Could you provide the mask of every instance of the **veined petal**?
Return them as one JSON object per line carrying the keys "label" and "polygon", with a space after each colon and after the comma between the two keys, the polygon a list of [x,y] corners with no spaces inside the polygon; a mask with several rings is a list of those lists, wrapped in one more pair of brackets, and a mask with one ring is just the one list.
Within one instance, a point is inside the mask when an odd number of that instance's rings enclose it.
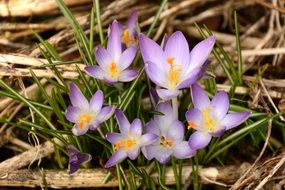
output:
{"label": "veined petal", "polygon": [[144,148],[143,146],[142,151],[147,160],[150,160],[154,158],[155,156],[159,151],[159,145],[150,145],[145,147]]}
{"label": "veined petal", "polygon": [[136,55],[137,49],[137,48],[133,46],[132,46],[128,48],[123,52],[121,57],[119,61],[119,66],[118,66],[121,71],[122,71],[129,67],[133,61]]}
{"label": "veined petal", "polygon": [[204,132],[198,131],[194,132],[190,137],[188,143],[191,149],[194,150],[201,149],[207,146],[210,142],[211,138],[212,138],[210,134]]}
{"label": "veined petal", "polygon": [[174,58],[173,63],[176,65],[181,65],[183,69],[187,69],[187,68],[189,64],[189,47],[187,41],[182,32],[178,31],[176,32],[175,32],[169,37],[165,46],[165,51],[167,55],[167,58],[171,57]]}
{"label": "veined petal", "polygon": [[88,109],[89,105],[89,102],[88,101],[79,89],[74,83],[70,83],[70,92],[69,97],[72,105],[76,107],[78,107],[84,109]]}
{"label": "veined petal", "polygon": [[113,61],[113,59],[109,52],[105,49],[99,46],[96,49],[96,60],[98,64],[101,68],[103,70],[106,72],[108,72],[108,68],[109,64]]}
{"label": "veined petal", "polygon": [[181,142],[175,145],[173,149],[173,153],[176,158],[181,159],[189,158],[195,155],[196,151],[191,149],[190,146],[189,146],[187,141],[181,141]]}
{"label": "veined petal", "polygon": [[127,155],[131,160],[135,160],[138,156],[140,152],[140,147],[137,147],[133,149],[128,151],[127,154]]}
{"label": "veined petal", "polygon": [[161,87],[167,88],[168,78],[167,73],[156,64],[152,62],[148,61],[149,62],[145,62],[145,70],[148,76],[151,80],[153,82],[157,85]]}
{"label": "veined petal", "polygon": [[122,134],[118,133],[107,133],[106,136],[106,138],[110,143],[115,144],[120,141],[124,140],[124,136]]}
{"label": "veined petal", "polygon": [[71,122],[76,123],[81,110],[80,108],[71,106],[68,106],[67,111],[66,109],[65,115],[66,119]]}
{"label": "veined petal", "polygon": [[104,95],[102,91],[100,90],[98,90],[93,96],[90,101],[90,110],[95,112],[96,113],[100,112],[101,109],[103,104],[104,99]]}
{"label": "veined petal", "polygon": [[162,123],[160,123],[164,125],[168,125],[172,124],[172,122],[176,119],[177,119],[175,115],[174,117],[173,110],[173,109],[171,105],[169,104],[171,103],[165,102],[161,102],[163,103],[159,103],[156,108],[156,111],[160,112],[164,114],[163,116],[159,115],[157,116]]}
{"label": "veined petal", "polygon": [[73,134],[76,136],[84,135],[88,130],[90,128],[86,125],[81,128],[76,124],[75,124],[72,129]]}
{"label": "veined petal", "polygon": [[138,76],[138,72],[135,70],[125,70],[121,72],[119,76],[118,80],[122,82],[129,82],[133,80]]}
{"label": "veined petal", "polygon": [[158,95],[162,100],[166,101],[176,97],[180,95],[178,94],[182,93],[178,90],[171,90],[159,88],[157,89],[156,90],[156,91]]}
{"label": "veined petal", "polygon": [[167,137],[171,138],[174,141],[182,141],[184,136],[184,134],[185,132],[183,123],[178,120],[174,120],[170,126],[169,125],[168,133]]}
{"label": "veined petal", "polygon": [[200,110],[195,108],[191,108],[193,109],[188,110],[185,115],[186,117],[186,119],[188,123],[188,128],[193,128],[197,130],[201,130],[200,128],[203,123],[203,118],[202,114]]}
{"label": "veined petal", "polygon": [[125,133],[129,133],[130,128],[130,124],[128,120],[124,114],[120,109],[116,109],[115,113],[117,121],[119,126],[120,132],[124,134]]}
{"label": "veined petal", "polygon": [[164,148],[160,148],[160,150],[158,150],[155,156],[155,159],[161,163],[163,164],[167,163],[170,159],[171,155],[172,155],[173,151],[172,149]]}
{"label": "veined petal", "polygon": [[147,146],[153,143],[157,140],[158,136],[152,133],[147,133],[143,135],[142,134],[141,141],[141,146]]}
{"label": "veined petal", "polygon": [[119,24],[116,20],[111,24],[110,31],[110,32],[107,45],[107,50],[111,55],[114,60],[112,61],[118,61],[122,53],[121,37],[121,33]]}
{"label": "veined petal", "polygon": [[150,120],[150,121],[145,124],[145,131],[148,133],[152,133],[158,135],[160,134],[160,130],[158,126],[160,124],[156,121],[159,119],[156,118],[155,120],[154,118]]}
{"label": "veined petal", "polygon": [[105,168],[108,168],[113,166],[119,163],[124,160],[127,156],[127,153],[122,149],[124,148],[121,148],[117,150],[111,157],[107,162],[105,165]]}
{"label": "veined petal", "polygon": [[140,119],[136,118],[135,121],[134,119],[130,126],[130,133],[136,135],[137,137],[142,135],[142,124]]}
{"label": "veined petal", "polygon": [[91,66],[89,66],[85,67],[85,70],[87,74],[93,77],[98,79],[103,80],[104,76],[104,74],[102,73],[106,72],[102,70],[99,66],[95,65]]}
{"label": "veined petal", "polygon": [[193,84],[191,87],[191,94],[193,103],[195,108],[200,109],[198,110],[203,110],[209,107],[210,105],[210,100],[208,96],[204,90],[197,84]]}
{"label": "veined petal", "polygon": [[[183,81],[178,84],[177,89],[188,88],[198,80],[201,75],[201,70],[202,69],[198,68],[193,70],[189,73],[185,73],[183,77],[184,78]],[[186,77],[188,78],[185,78]]]}
{"label": "veined petal", "polygon": [[211,102],[211,107],[213,107],[215,114],[215,115],[219,121],[220,120],[223,119],[227,113],[229,109],[229,99],[228,94],[224,91],[220,91],[214,96]]}
{"label": "veined petal", "polygon": [[191,70],[195,68],[200,68],[204,63],[206,61],[214,46],[216,38],[215,36],[210,36],[210,37],[202,41],[195,46],[192,50],[190,54],[190,61],[189,70]]}
{"label": "veined petal", "polygon": [[226,126],[226,130],[232,129],[233,128],[239,125],[248,119],[248,117],[252,114],[249,112],[241,112],[237,113],[233,113],[227,114],[223,120],[222,120],[221,124],[225,126]]}
{"label": "veined petal", "polygon": [[115,109],[114,106],[106,106],[102,108],[100,112],[96,117],[95,120],[96,120],[96,124],[98,125],[103,122],[110,118],[113,114]]}

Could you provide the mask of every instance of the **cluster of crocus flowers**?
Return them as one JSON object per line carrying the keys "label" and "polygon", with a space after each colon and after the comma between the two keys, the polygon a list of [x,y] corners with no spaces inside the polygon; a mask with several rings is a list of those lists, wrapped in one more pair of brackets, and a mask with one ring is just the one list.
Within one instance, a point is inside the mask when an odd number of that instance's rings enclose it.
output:
{"label": "cluster of crocus flowers", "polygon": [[137,49],[135,46],[131,46],[124,50],[123,50],[122,46],[121,33],[121,28],[119,23],[115,20],[110,27],[107,45],[106,49],[100,46],[97,47],[95,52],[98,65],[88,66],[84,69],[88,74],[95,78],[106,81],[106,82],[111,84],[119,82],[127,82],[131,81],[136,78],[139,73],[135,70],[128,69],[134,59],[136,55]]}
{"label": "cluster of crocus flowers", "polygon": [[140,120],[141,119],[136,119],[131,123],[130,124],[128,120],[124,114],[119,108],[115,112],[116,117],[119,127],[120,133],[109,133],[106,135],[106,139],[111,143],[114,145],[115,151],[113,155],[107,162],[105,165],[106,168],[113,166],[119,163],[123,160],[128,157],[132,160],[135,160],[138,156],[143,146],[146,146],[152,143],[157,139],[156,135],[152,133],[148,133],[142,134],[142,124]]}
{"label": "cluster of crocus flowers", "polygon": [[192,128],[196,130],[189,138],[189,145],[193,150],[205,148],[209,143],[212,137],[219,137],[223,135],[225,131],[233,128],[239,125],[245,121],[250,116],[251,112],[232,112],[228,113],[229,109],[229,98],[226,92],[222,91],[219,92],[210,100],[206,92],[197,84],[193,84],[191,87],[192,100],[194,107],[186,112],[186,118],[188,122],[188,129]]}
{"label": "cluster of crocus flowers", "polygon": [[71,102],[71,106],[68,107],[65,114],[67,120],[71,122],[76,123],[75,124],[72,130],[73,134],[77,136],[85,134],[88,130],[88,129],[93,130],[94,130],[101,125],[100,124],[108,119],[113,115],[114,111],[114,107],[113,106],[109,106],[101,107],[103,106],[104,98],[103,91],[99,90],[95,93],[89,102],[79,89],[75,84],[71,83],[70,86],[70,92],[69,97]]}
{"label": "cluster of crocus flowers", "polygon": [[92,159],[91,155],[86,153],[82,153],[77,149],[74,146],[70,145],[69,145],[67,149],[68,150],[69,160],[69,174],[71,174],[77,171],[81,164],[82,164],[91,160]]}
{"label": "cluster of crocus flowers", "polygon": [[153,82],[157,85],[157,92],[160,98],[164,100],[168,100],[178,96],[180,92],[179,90],[183,88],[189,88],[189,86],[197,81],[201,76],[201,72],[205,69],[202,69],[215,43],[215,37],[213,36],[210,37],[197,44],[190,53],[189,48],[187,41],[182,33],[178,31],[174,33],[168,38],[164,38],[162,45],[160,46],[155,42],[143,34],[140,34],[139,39],[139,44],[141,52],[145,65],[145,70],[149,78]]}

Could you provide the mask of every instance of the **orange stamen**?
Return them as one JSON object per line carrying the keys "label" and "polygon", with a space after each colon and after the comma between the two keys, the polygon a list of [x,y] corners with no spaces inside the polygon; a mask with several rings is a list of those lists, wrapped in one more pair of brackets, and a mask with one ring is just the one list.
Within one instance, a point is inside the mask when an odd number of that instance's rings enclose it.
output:
{"label": "orange stamen", "polygon": [[192,129],[196,128],[196,126],[194,122],[190,120],[188,122],[188,127],[186,128],[191,129],[192,127]]}
{"label": "orange stamen", "polygon": [[166,60],[166,61],[171,67],[173,64],[173,62],[175,58],[173,57],[168,57]]}
{"label": "orange stamen", "polygon": [[116,63],[115,62],[111,62],[109,65],[109,68],[111,77],[117,77],[119,73],[117,67]]}
{"label": "orange stamen", "polygon": [[115,144],[115,149],[117,150],[122,147],[127,148],[125,149],[130,149],[131,148],[135,145],[135,141],[133,140],[127,140],[123,141],[119,141],[119,142]]}

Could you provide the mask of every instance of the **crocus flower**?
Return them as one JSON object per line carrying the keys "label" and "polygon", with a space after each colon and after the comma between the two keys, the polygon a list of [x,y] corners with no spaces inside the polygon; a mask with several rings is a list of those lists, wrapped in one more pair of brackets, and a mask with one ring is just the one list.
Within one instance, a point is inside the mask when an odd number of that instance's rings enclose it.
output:
{"label": "crocus flower", "polygon": [[157,137],[156,135],[151,133],[147,133],[142,135],[142,124],[140,120],[141,119],[136,119],[130,124],[124,114],[121,110],[117,109],[115,112],[117,121],[119,125],[120,133],[109,133],[106,135],[106,139],[115,146],[115,152],[112,156],[107,162],[105,166],[107,168],[113,166],[128,157],[132,160],[136,159],[138,156],[140,152],[142,146],[146,146],[150,144],[155,141]]}
{"label": "crocus flower", "polygon": [[80,165],[91,160],[92,159],[91,155],[86,153],[82,153],[77,149],[74,146],[70,145],[68,147],[69,163],[69,174],[71,174],[77,171]]}
{"label": "crocus flower", "polygon": [[78,136],[84,134],[89,130],[87,129],[94,130],[103,122],[110,118],[114,112],[114,107],[112,106],[106,106],[102,108],[102,107],[104,100],[103,93],[100,89],[95,93],[89,102],[81,92],[75,84],[71,83],[70,86],[70,92],[69,97],[72,105],[67,108],[65,115],[67,120],[71,122],[76,123],[75,124],[72,130],[73,134]]}
{"label": "crocus flower", "polygon": [[123,51],[122,50],[121,38],[120,31],[121,30],[118,22],[114,20],[110,28],[109,36],[106,49],[102,47],[98,46],[96,49],[96,58],[98,65],[88,66],[84,69],[87,73],[95,78],[106,81],[108,83],[124,82],[128,82],[134,79],[138,74],[138,72],[134,70],[129,70],[127,69],[130,65],[134,59],[137,51],[136,47],[132,46]]}
{"label": "crocus flower", "polygon": [[160,46],[152,40],[143,34],[140,34],[139,39],[139,43],[141,51],[142,56],[145,63],[145,70],[149,78],[158,86],[157,90],[158,96],[164,100],[168,100],[175,97],[179,95],[180,89],[188,87],[201,77],[202,68],[208,57],[215,43],[215,38],[216,37],[212,36],[198,43],[192,50],[189,54],[189,47],[187,41],[181,31],[177,31],[168,38],[164,38],[162,45]]}
{"label": "crocus flower", "polygon": [[145,147],[142,149],[145,156],[149,161],[154,158],[161,163],[165,163],[169,161],[170,157],[173,156],[179,159],[183,159],[191,157],[195,155],[195,151],[190,148],[187,141],[183,141],[184,135],[184,127],[183,123],[178,120],[173,114],[173,110],[170,104],[166,102],[159,103],[156,108],[156,111],[160,112],[165,115],[155,115],[153,119],[146,124],[146,133],[152,133],[157,134],[158,138],[155,142],[150,145]]}
{"label": "crocus flower", "polygon": [[130,16],[125,26],[122,27],[122,32],[121,37],[122,35],[121,39],[124,46],[128,47],[132,46],[136,46],[137,44],[137,39],[138,33],[136,24],[138,19],[138,15],[136,10],[132,11]]}
{"label": "crocus flower", "polygon": [[206,147],[209,143],[212,137],[220,137],[227,130],[234,128],[242,123],[250,116],[251,112],[232,112],[228,113],[229,109],[229,98],[226,92],[221,91],[216,94],[210,102],[210,100],[206,92],[197,84],[192,84],[191,89],[192,101],[194,105],[194,108],[187,111],[186,114],[186,118],[188,122],[188,129],[192,128],[196,130],[189,138],[189,146],[193,149],[200,149]]}

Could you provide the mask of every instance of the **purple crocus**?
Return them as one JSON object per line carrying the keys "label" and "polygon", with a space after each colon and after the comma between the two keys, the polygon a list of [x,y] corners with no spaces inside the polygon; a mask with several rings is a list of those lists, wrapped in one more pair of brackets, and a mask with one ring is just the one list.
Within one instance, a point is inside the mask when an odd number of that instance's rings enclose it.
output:
{"label": "purple crocus", "polygon": [[95,78],[106,81],[108,83],[124,82],[128,82],[136,78],[139,73],[135,70],[129,70],[127,69],[135,58],[137,49],[133,46],[130,47],[123,51],[122,52],[121,35],[121,31],[119,23],[115,20],[112,24],[110,28],[109,36],[106,49],[100,46],[96,47],[96,60],[99,65],[87,66],[85,69],[86,73]]}
{"label": "purple crocus", "polygon": [[106,135],[106,139],[111,143],[114,145],[116,151],[115,152],[112,156],[107,162],[105,166],[106,168],[111,167],[128,157],[132,160],[136,159],[140,153],[141,147],[146,146],[150,144],[155,141],[157,137],[155,134],[151,133],[147,133],[142,135],[142,124],[140,120],[141,119],[136,119],[130,124],[124,114],[120,109],[116,109],[115,114],[116,114],[116,118],[119,125],[120,133],[109,133]]}
{"label": "purple crocus", "polygon": [[96,92],[91,99],[90,102],[84,96],[76,85],[72,83],[70,83],[70,92],[69,97],[72,105],[67,108],[65,115],[67,120],[71,122],[76,123],[75,124],[72,130],[73,134],[77,136],[85,134],[88,130],[88,129],[93,130],[94,130],[103,122],[110,118],[114,112],[114,107],[112,106],[106,106],[102,108],[102,107],[104,100],[104,96],[102,91],[100,90],[96,91]]}
{"label": "purple crocus", "polygon": [[226,92],[221,91],[216,94],[210,102],[210,100],[206,92],[197,84],[192,84],[191,89],[192,101],[194,105],[194,108],[187,111],[186,114],[186,118],[188,122],[188,129],[192,128],[196,130],[189,138],[189,145],[193,150],[200,149],[206,147],[209,143],[212,137],[220,137],[227,130],[234,128],[242,123],[250,116],[251,112],[232,112],[228,113],[229,109],[229,98]]}
{"label": "purple crocus", "polygon": [[136,10],[132,11],[130,16],[125,26],[122,27],[122,32],[121,36],[122,43],[125,47],[136,46],[137,44],[137,35],[138,37],[137,25],[138,15]]}
{"label": "purple crocus", "polygon": [[195,155],[195,151],[190,148],[187,141],[183,141],[184,135],[184,127],[183,123],[178,120],[173,114],[173,110],[170,104],[166,102],[159,103],[156,108],[156,111],[160,112],[165,115],[155,115],[153,119],[146,124],[146,133],[152,133],[157,134],[158,138],[155,142],[150,145],[145,147],[142,149],[145,156],[149,161],[154,158],[161,163],[165,163],[169,161],[170,157],[173,156],[179,159],[183,159],[191,157]]}
{"label": "purple crocus", "polygon": [[164,100],[168,100],[173,98],[179,95],[180,89],[188,87],[201,77],[202,68],[208,57],[215,43],[215,36],[212,36],[198,43],[192,50],[189,54],[189,47],[187,41],[181,31],[177,31],[168,38],[164,38],[162,45],[160,46],[155,42],[143,34],[140,34],[139,39],[139,43],[141,51],[142,56],[145,63],[145,70],[149,78],[158,86],[157,90],[158,96]]}
{"label": "purple crocus", "polygon": [[77,171],[81,164],[82,164],[91,160],[92,159],[91,155],[86,153],[82,153],[77,149],[74,146],[70,145],[68,147],[69,163],[69,174],[71,174]]}

